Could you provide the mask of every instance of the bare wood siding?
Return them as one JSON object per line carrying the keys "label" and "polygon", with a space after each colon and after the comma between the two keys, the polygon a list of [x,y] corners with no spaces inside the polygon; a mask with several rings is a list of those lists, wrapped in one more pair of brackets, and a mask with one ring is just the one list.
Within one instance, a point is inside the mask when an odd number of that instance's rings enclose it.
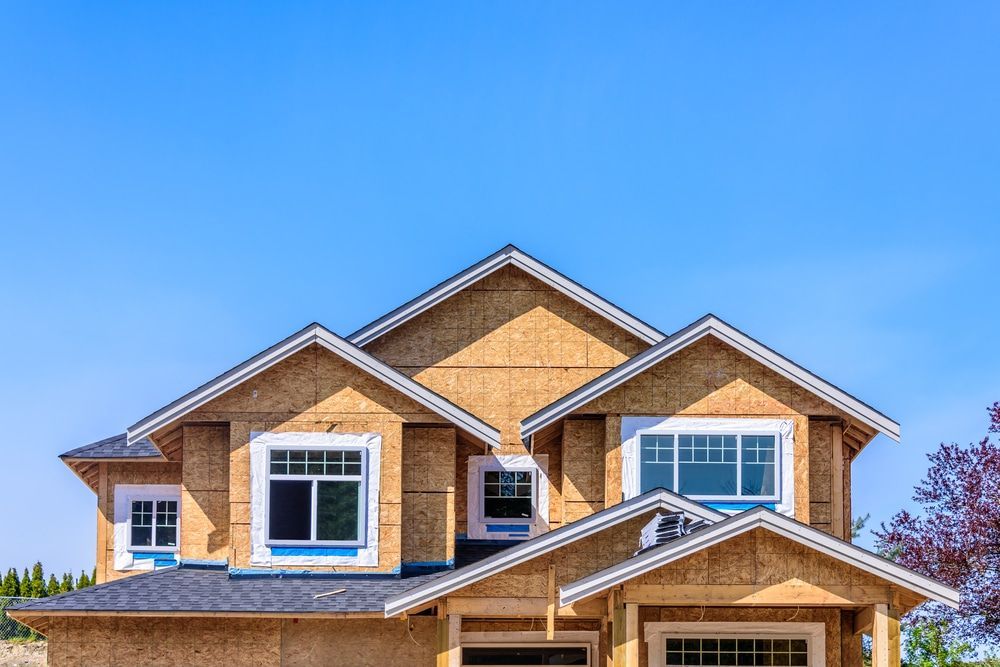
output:
{"label": "bare wood siding", "polygon": [[809,423],[810,435],[809,459],[810,517],[810,524],[826,532],[833,533],[832,516],[833,491],[832,487],[833,473],[833,425],[828,422],[813,421]]}
{"label": "bare wood siding", "polygon": [[50,619],[48,641],[48,664],[53,667],[133,667],[139,665],[151,667],[217,667],[222,664],[228,667],[266,667],[279,665],[281,660],[281,621],[277,619],[251,619],[229,618],[209,619],[101,617],[77,618],[54,618]]}
{"label": "bare wood siding", "polygon": [[605,419],[569,419],[564,423],[562,443],[562,486],[563,514],[567,523],[579,519],[605,508]]}
{"label": "bare wood siding", "polygon": [[403,429],[402,482],[403,495],[402,504],[402,562],[407,563],[440,563],[454,560],[455,542],[456,434],[453,428],[436,428],[408,427]]}
{"label": "bare wood siding", "polygon": [[648,347],[647,344],[522,271],[508,265],[367,345],[366,350],[500,429],[505,446],[523,452],[519,434],[520,420]]}
{"label": "bare wood siding", "polygon": [[228,424],[213,425],[193,425],[183,427],[183,441],[180,556],[184,559],[226,560],[229,551],[230,511],[228,488],[229,484],[229,439]]}
{"label": "bare wood siding", "polygon": [[317,667],[331,665],[341,665],[355,667],[420,666],[433,667],[436,659],[436,618],[412,616],[404,622],[397,619],[315,620],[284,621],[282,625],[281,648],[281,665],[288,667]]}

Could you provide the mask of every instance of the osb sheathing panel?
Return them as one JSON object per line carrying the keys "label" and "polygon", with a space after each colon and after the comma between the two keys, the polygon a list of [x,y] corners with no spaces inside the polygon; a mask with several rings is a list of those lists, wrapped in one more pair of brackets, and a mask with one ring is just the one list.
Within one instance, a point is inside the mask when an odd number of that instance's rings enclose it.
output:
{"label": "osb sheathing panel", "polygon": [[338,665],[354,667],[383,667],[390,665],[401,667],[434,667],[436,656],[436,618],[428,616],[412,616],[404,622],[398,619],[380,620],[375,619],[341,620],[285,620],[282,625],[281,664],[286,667],[317,667],[329,665]]}
{"label": "osb sheathing panel", "polygon": [[566,520],[564,514],[563,489],[564,485],[563,474],[563,452],[560,438],[551,438],[536,445],[533,450],[533,456],[542,460],[547,456],[547,463],[546,467],[549,491],[549,529],[553,530],[561,526]]}
{"label": "osb sheathing panel", "polygon": [[564,422],[562,445],[562,493],[565,521],[572,522],[604,508],[605,490],[605,421],[601,419],[569,419]]}
{"label": "osb sheathing panel", "polygon": [[809,425],[810,438],[809,457],[810,521],[811,525],[827,532],[833,533],[832,526],[833,438],[832,428],[840,428],[839,424],[820,421],[811,421]]}
{"label": "osb sheathing panel", "polygon": [[627,559],[639,548],[640,528],[654,516],[655,512],[651,512],[609,528],[499,573],[449,594],[455,597],[548,597],[548,564],[555,565],[556,586],[561,586]]}
{"label": "osb sheathing panel", "polygon": [[795,489],[795,518],[805,523],[810,521],[810,452],[809,416],[844,416],[834,407],[738,351],[711,337],[706,337],[578,409],[580,415],[607,414],[606,453],[606,500],[620,499],[620,415],[642,415],[706,417],[772,417],[793,419],[795,435],[794,467]]}
{"label": "osb sheathing panel", "polygon": [[226,560],[229,552],[230,507],[228,494],[229,474],[229,433],[227,424],[217,425],[192,425],[183,427],[182,495],[181,502],[181,557],[186,559]]}
{"label": "osb sheathing panel", "polygon": [[402,424],[396,416],[375,414],[372,421],[362,420],[363,415],[327,413],[323,419],[310,421],[302,420],[247,422],[235,421],[230,423],[230,538],[229,561],[233,567],[250,568],[250,485],[249,441],[251,432],[327,432],[350,433],[372,432],[381,433],[382,439],[379,520],[379,562],[377,568],[349,566],[297,568],[293,566],[282,566],[283,569],[301,569],[343,571],[390,571],[399,566],[401,554],[401,532],[400,528],[402,493]]}
{"label": "osb sheathing panel", "polygon": [[93,617],[59,618],[50,619],[48,642],[48,664],[54,667],[208,667],[269,667],[281,664],[281,621],[277,619],[241,619]]}
{"label": "osb sheathing panel", "polygon": [[129,484],[172,484],[181,485],[181,463],[105,463],[107,477],[106,484],[99,484],[98,511],[98,521],[105,525],[98,527],[98,538],[104,545],[98,544],[99,553],[103,552],[103,568],[98,566],[98,583],[128,576],[137,572],[115,571],[114,566],[114,490],[116,485]]}
{"label": "osb sheathing panel", "polygon": [[468,460],[470,456],[485,455],[484,448],[471,442],[459,440],[457,445],[456,466],[455,522],[457,533],[467,533],[468,494]]}
{"label": "osb sheathing panel", "polygon": [[633,579],[628,583],[666,585],[756,585],[769,586],[795,580],[818,586],[890,586],[890,582],[764,529],[758,528],[663,566]]}
{"label": "osb sheathing panel", "polygon": [[519,434],[520,420],[648,347],[644,342],[519,269],[507,265],[367,345],[366,350],[500,429],[505,448],[523,452]]}
{"label": "osb sheathing panel", "polygon": [[454,559],[455,541],[456,431],[452,428],[428,427],[403,427],[402,483],[402,562],[407,563],[449,562]]}
{"label": "osb sheathing panel", "polygon": [[[644,624],[652,622],[813,622],[823,623],[825,630],[826,664],[829,667],[854,667],[861,664],[859,660],[853,663],[842,661],[841,654],[842,634],[840,609],[828,609],[804,608],[800,609],[778,608],[690,607],[640,607],[640,622],[639,637],[644,637]],[[644,641],[640,641],[640,665],[648,665],[648,644]],[[843,632],[852,634],[853,628],[844,628]]]}

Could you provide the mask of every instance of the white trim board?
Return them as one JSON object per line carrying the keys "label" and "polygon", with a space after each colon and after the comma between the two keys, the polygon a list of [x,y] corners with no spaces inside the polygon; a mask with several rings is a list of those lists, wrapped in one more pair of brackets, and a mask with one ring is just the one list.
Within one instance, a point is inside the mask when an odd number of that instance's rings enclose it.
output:
{"label": "white trim board", "polygon": [[521,437],[525,439],[561,419],[612,389],[620,385],[705,337],[711,335],[755,360],[859,420],[898,442],[900,438],[900,425],[885,415],[767,347],[713,315],[707,315],[702,318],[560,399],[541,409],[521,422]]}
{"label": "white trim board", "polygon": [[127,431],[129,444],[148,436],[158,429],[193,411],[218,396],[314,343],[318,344],[444,418],[476,438],[494,447],[500,447],[500,434],[498,430],[453,403],[364,351],[319,324],[314,323],[296,333],[132,425]]}
{"label": "white trim board", "polygon": [[626,501],[507,549],[499,553],[436,579],[408,590],[387,600],[385,606],[385,616],[390,617],[430,602],[442,596],[600,531],[608,527],[654,510],[683,511],[688,518],[705,520],[711,523],[724,520],[726,515],[671,492],[659,489]]}
{"label": "white trim board", "polygon": [[513,265],[648,343],[655,344],[664,339],[666,335],[512,245],[509,245],[441,283],[431,289],[348,336],[348,340],[358,346],[364,346],[506,265]]}
{"label": "white trim board", "polygon": [[644,624],[644,639],[648,646],[648,664],[652,667],[661,667],[666,664],[664,652],[664,642],[667,637],[726,637],[765,638],[775,636],[781,638],[788,637],[803,638],[808,641],[809,652],[808,663],[811,667],[822,667],[826,665],[825,624],[821,622],[650,622]]}
{"label": "white trim board", "polygon": [[828,534],[762,507],[757,507],[642,553],[615,565],[560,587],[560,606],[564,606],[597,594],[607,589],[665,565],[754,529],[763,528],[843,562],[885,579],[906,589],[955,608],[959,605],[959,592],[939,582]]}

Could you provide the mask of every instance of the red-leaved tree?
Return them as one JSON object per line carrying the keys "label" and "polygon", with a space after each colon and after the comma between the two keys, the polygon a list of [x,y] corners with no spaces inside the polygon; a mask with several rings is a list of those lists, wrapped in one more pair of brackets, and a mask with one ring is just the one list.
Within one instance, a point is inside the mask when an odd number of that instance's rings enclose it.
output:
{"label": "red-leaved tree", "polygon": [[[1000,446],[988,436],[978,443],[963,446],[953,443],[943,443],[929,457],[931,464],[926,476],[915,489],[914,499],[921,507],[919,517],[902,510],[875,532],[879,551],[908,567],[960,589],[962,598],[960,609],[955,611],[938,604],[927,604],[913,613],[925,620],[945,622],[951,631],[974,643],[993,646],[1000,645]],[[1000,401],[990,408],[990,432],[1000,432]]]}

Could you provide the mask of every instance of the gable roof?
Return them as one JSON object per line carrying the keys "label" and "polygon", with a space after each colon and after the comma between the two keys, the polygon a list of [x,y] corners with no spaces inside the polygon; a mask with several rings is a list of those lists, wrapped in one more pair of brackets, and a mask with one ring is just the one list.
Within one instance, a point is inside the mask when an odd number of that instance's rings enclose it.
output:
{"label": "gable roof", "polygon": [[688,517],[714,523],[724,520],[726,515],[684,497],[662,489],[655,489],[562,527],[525,541],[473,564],[453,571],[439,578],[411,589],[387,600],[385,606],[385,616],[392,616],[425,604],[437,598],[586,537],[597,533],[609,527],[636,517],[653,510],[682,511]]}
{"label": "gable roof", "polygon": [[824,380],[713,315],[709,314],[549,405],[521,421],[521,437],[526,438],[559,420],[598,397],[629,380],[706,336],[711,335],[736,349],[859,420],[898,442],[900,438],[900,428],[898,423],[841,389]]}
{"label": "gable roof", "polygon": [[507,246],[441,283],[415,298],[351,334],[347,339],[356,345],[363,346],[429,309],[504,266],[512,265],[524,271],[648,343],[654,344],[664,339],[665,335],[656,329],[512,245]]}
{"label": "gable roof", "polygon": [[147,459],[163,460],[163,456],[148,438],[143,438],[129,445],[127,441],[127,434],[122,433],[71,450],[59,456],[63,461],[72,460],[129,459]]}
{"label": "gable roof", "polygon": [[494,447],[500,447],[498,430],[436,393],[364,351],[316,322],[301,330],[132,425],[127,431],[130,445],[148,436],[161,427],[198,408],[221,394],[314,343],[318,344],[350,363],[451,422],[466,432]]}
{"label": "gable roof", "polygon": [[751,530],[762,528],[809,547],[824,554],[952,607],[957,609],[959,601],[958,591],[932,579],[850,543],[765,508],[759,506],[713,525],[644,552],[622,562],[566,585],[560,587],[560,605],[563,606],[585,598],[640,575]]}

